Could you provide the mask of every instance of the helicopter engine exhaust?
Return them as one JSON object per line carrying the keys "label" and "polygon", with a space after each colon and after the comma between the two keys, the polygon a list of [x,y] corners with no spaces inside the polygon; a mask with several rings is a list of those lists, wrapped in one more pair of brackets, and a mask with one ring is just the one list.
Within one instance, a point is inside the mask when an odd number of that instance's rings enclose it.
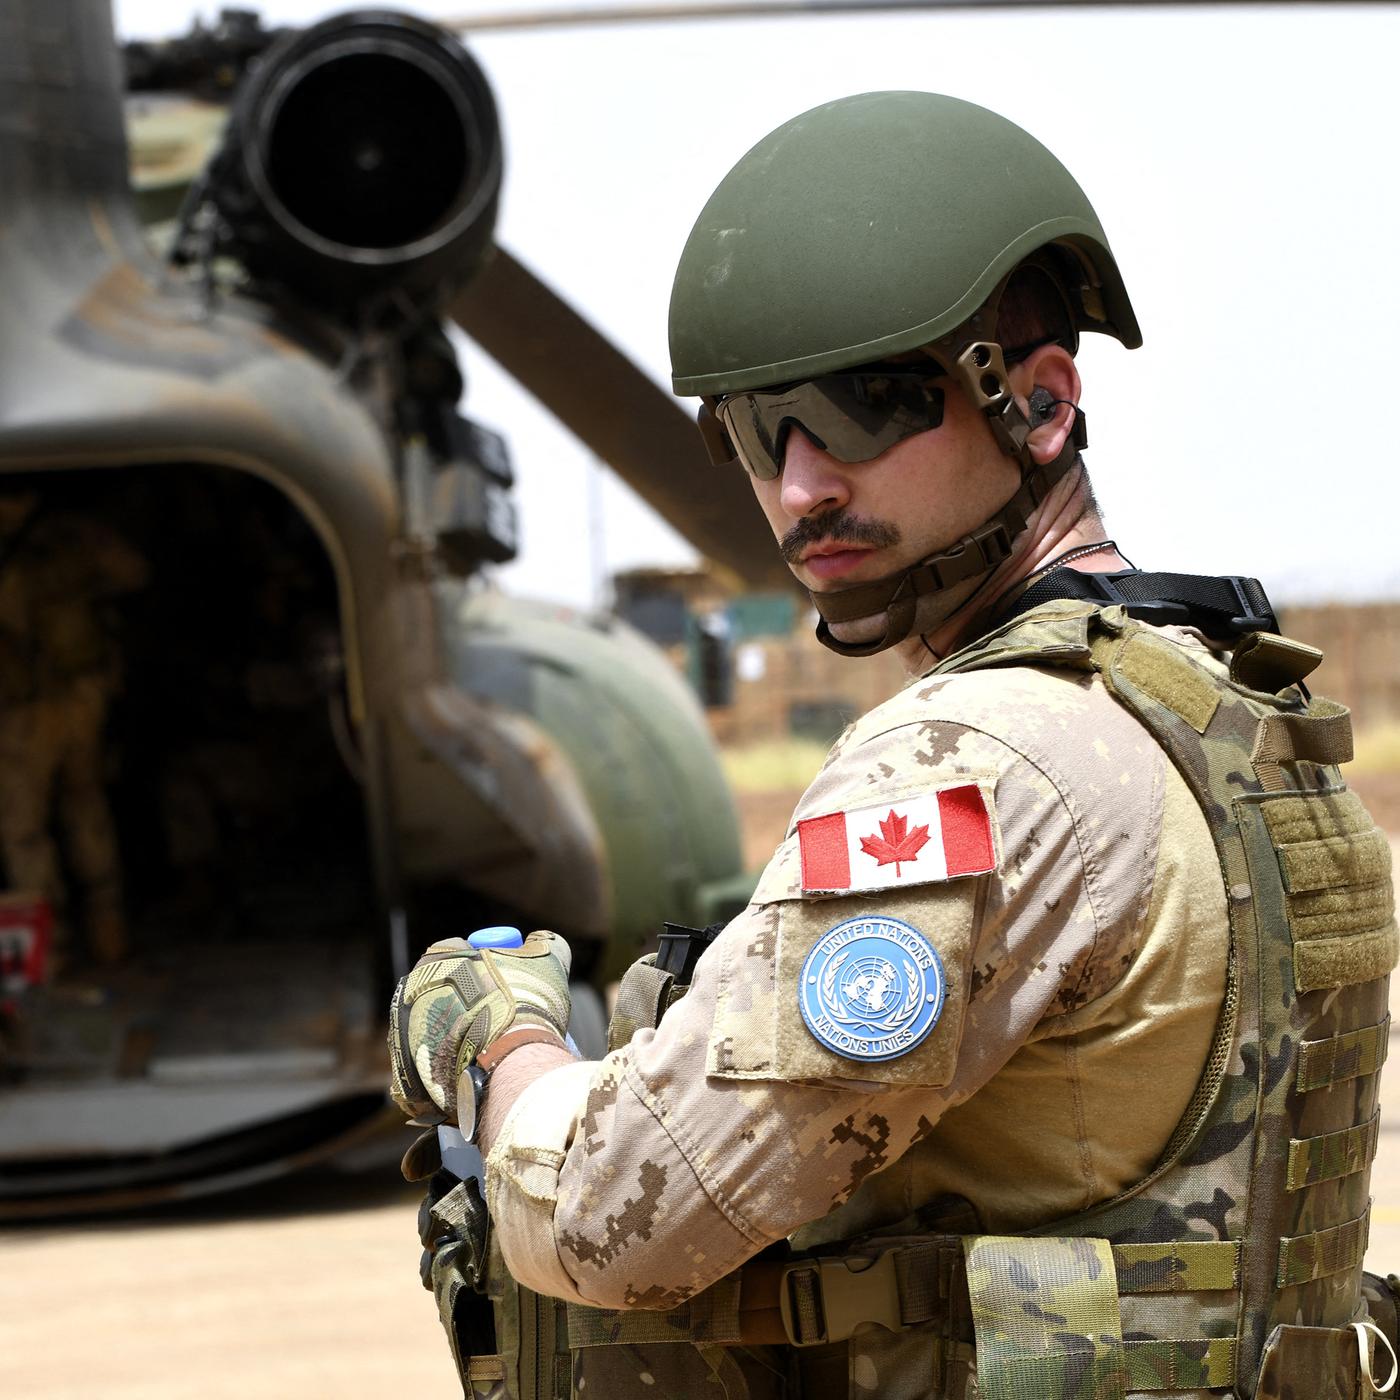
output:
{"label": "helicopter engine exhaust", "polygon": [[244,82],[220,153],[211,166],[207,191],[224,227],[216,235],[218,250],[235,255],[255,278],[273,281],[330,309],[345,311],[392,289],[434,303],[471,277],[490,248],[503,168],[498,112],[483,72],[459,42],[444,30],[412,16],[386,11],[359,11],[332,18],[279,40]]}

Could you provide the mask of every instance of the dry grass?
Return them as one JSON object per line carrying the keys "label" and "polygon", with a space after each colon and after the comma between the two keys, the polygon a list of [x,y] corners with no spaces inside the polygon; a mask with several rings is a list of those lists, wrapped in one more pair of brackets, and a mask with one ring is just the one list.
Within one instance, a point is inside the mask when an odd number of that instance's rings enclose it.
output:
{"label": "dry grass", "polygon": [[727,749],[721,753],[725,773],[734,791],[739,794],[785,792],[799,793],[806,788],[826,757],[828,746],[816,741],[788,738]]}

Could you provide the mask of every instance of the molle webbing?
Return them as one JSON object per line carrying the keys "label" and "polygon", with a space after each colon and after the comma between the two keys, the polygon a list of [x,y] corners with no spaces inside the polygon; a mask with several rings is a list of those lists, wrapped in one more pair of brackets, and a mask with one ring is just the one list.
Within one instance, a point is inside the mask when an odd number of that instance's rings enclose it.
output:
{"label": "molle webbing", "polygon": [[1160,1244],[1114,1244],[1112,1250],[1120,1294],[1212,1291],[1233,1289],[1238,1285],[1241,1251],[1239,1241],[1188,1241]]}
{"label": "molle webbing", "polygon": [[1379,1024],[1317,1041],[1305,1041],[1299,1048],[1296,1088],[1301,1093],[1377,1073],[1388,1057],[1389,1015]]}
{"label": "molle webbing", "polygon": [[[1233,1292],[1238,1282],[1242,1244],[1235,1241],[1189,1241],[1172,1244],[1107,1245],[1103,1240],[968,1237],[961,1241],[970,1262],[1000,1249],[1006,1268],[988,1267],[987,1276],[1016,1277],[1010,1305],[1000,1307],[970,1290],[965,1274],[947,1267],[958,1236],[891,1249],[895,1266],[860,1308],[833,1306],[827,1287],[847,1270],[848,1259],[832,1258],[784,1266],[782,1282],[793,1291],[786,1311],[793,1325],[784,1339],[803,1347],[849,1337],[860,1319],[890,1329],[930,1326],[953,1351],[967,1343],[966,1321],[984,1318],[976,1337],[980,1396],[1041,1398],[1068,1392],[1058,1371],[1070,1361],[1055,1348],[1053,1337],[1070,1333],[1104,1339],[1093,1363],[1103,1373],[1097,1395],[1184,1390],[1225,1387],[1235,1384],[1237,1345],[1235,1337],[1172,1336],[1122,1339],[1115,1320],[1096,1330],[1093,1318],[1103,1321],[1110,1281],[1118,1299],[1136,1294]],[[1281,1287],[1356,1268],[1365,1246],[1366,1217],[1337,1229],[1282,1241],[1278,1262]],[[988,1369],[986,1351],[999,1320],[1008,1327],[1019,1327],[1027,1296],[1059,1273],[1066,1296],[1045,1310],[1058,1321],[1034,1337],[1004,1335],[999,1341],[1009,1365]],[[1075,1250],[1091,1244],[1100,1279],[1090,1287],[1092,1317],[1074,1295]],[[772,1330],[754,1331],[742,1306],[738,1325],[747,1342],[778,1341]],[[1052,1246],[1061,1267],[1043,1267],[1045,1247]],[[1076,1368],[1088,1364],[1086,1351],[1077,1345],[1072,1354]],[[1036,1250],[1038,1267],[1025,1257],[1028,1244]],[[851,1256],[849,1262],[870,1268],[868,1257]],[[896,1281],[897,1303],[891,1301],[888,1279]]]}
{"label": "molle webbing", "polygon": [[[1265,1339],[1277,1322],[1341,1329],[1355,1316],[1367,1225],[1367,1183],[1377,1139],[1377,1073],[1384,1058],[1385,978],[1396,958],[1388,850],[1356,797],[1341,788],[1334,766],[1351,755],[1347,712],[1330,701],[1253,691],[1231,678],[1161,637],[1103,615],[1090,651],[1111,692],[1153,731],[1195,793],[1214,836],[1230,901],[1232,964],[1240,996],[1228,1057],[1214,1057],[1219,1075],[1199,1118],[1149,1180],[1120,1200],[1087,1212],[1080,1227],[1120,1239],[1120,1232],[1157,1228],[1189,1201],[1216,1203],[1210,1227],[1252,1242],[1244,1257],[1238,1302],[1227,1312],[1203,1300],[1199,1313],[1207,1331],[1237,1330],[1240,1394],[1252,1396]],[[1124,1326],[1153,1333],[1153,1322],[1125,1300]],[[1287,645],[1267,648],[1274,679],[1287,673]],[[1199,1230],[1205,1218],[1183,1219]]]}
{"label": "molle webbing", "polygon": [[[1137,1391],[1192,1390],[1233,1384],[1236,1352],[1234,1338],[1176,1337],[1125,1340],[1121,1335],[1120,1298],[1128,1294],[1230,1292],[1238,1277],[1240,1245],[1226,1241],[1197,1241],[1171,1245],[1115,1245],[1089,1238],[949,1236],[891,1248],[894,1269],[879,1269],[862,1255],[793,1263],[783,1268],[782,1286],[793,1291],[785,1313],[792,1323],[786,1340],[801,1347],[848,1338],[861,1322],[874,1322],[892,1331],[915,1326],[931,1330],[954,1355],[975,1335],[979,1395],[986,1400],[1032,1400],[1077,1393],[1067,1379],[1093,1373],[1097,1398]],[[883,1273],[881,1283],[853,1307],[847,1275],[848,1264],[865,1265],[855,1279]],[[773,1335],[745,1333],[752,1340],[773,1341]],[[1063,1345],[1066,1335],[1077,1338],[1072,1349]],[[841,1301],[832,1307],[832,1282]]]}
{"label": "molle webbing", "polygon": [[1234,1337],[1173,1340],[1133,1339],[1123,1342],[1128,1393],[1225,1388],[1235,1382],[1237,1346]]}
{"label": "molle webbing", "polygon": [[1292,1139],[1289,1144],[1285,1182],[1288,1191],[1297,1191],[1307,1186],[1356,1173],[1367,1167],[1373,1159],[1377,1148],[1379,1131],[1379,1112],[1370,1118],[1366,1123],[1305,1139]]}
{"label": "molle webbing", "polygon": [[1359,1218],[1336,1227],[1300,1237],[1284,1238],[1280,1244],[1277,1283],[1280,1288],[1311,1282],[1331,1274],[1347,1271],[1359,1266],[1364,1255],[1369,1228],[1370,1208]]}

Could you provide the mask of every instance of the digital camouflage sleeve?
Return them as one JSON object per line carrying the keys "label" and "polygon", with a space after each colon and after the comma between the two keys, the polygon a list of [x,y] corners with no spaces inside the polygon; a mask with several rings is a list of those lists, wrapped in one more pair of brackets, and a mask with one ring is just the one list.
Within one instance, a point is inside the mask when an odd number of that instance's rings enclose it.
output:
{"label": "digital camouflage sleeve", "polygon": [[[809,1246],[903,1219],[915,1205],[949,1190],[969,1197],[989,1231],[1019,1230],[1085,1208],[1144,1175],[1168,1139],[1199,1080],[1224,988],[1229,935],[1222,884],[1204,817],[1160,749],[1092,675],[1010,667],[917,681],[850,729],[799,804],[789,836],[763,874],[751,903],[702,958],[690,991],[662,1022],[600,1062],[571,1065],[538,1079],[517,1102],[490,1154],[488,1191],[502,1249],[511,1273],[535,1290],[602,1307],[670,1308],[785,1235]],[[914,1044],[886,1059],[861,1059],[825,1044],[804,1019],[800,998],[833,929],[875,916],[909,927],[935,948],[943,975],[942,1004]],[[946,822],[944,846],[916,839],[925,814],[959,794],[981,793],[992,872],[958,874]],[[846,830],[851,893],[811,893],[805,885],[830,884],[831,829]],[[858,990],[879,1001],[878,969],[858,975]]]}

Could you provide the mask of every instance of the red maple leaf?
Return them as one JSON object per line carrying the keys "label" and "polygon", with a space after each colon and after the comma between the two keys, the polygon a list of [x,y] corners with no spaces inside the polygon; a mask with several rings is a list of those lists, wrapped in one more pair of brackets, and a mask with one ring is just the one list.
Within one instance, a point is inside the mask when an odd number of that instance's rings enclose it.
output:
{"label": "red maple leaf", "polygon": [[878,823],[882,836],[869,835],[861,838],[861,850],[876,859],[879,865],[895,863],[897,879],[901,877],[900,864],[917,860],[919,851],[930,840],[927,825],[916,826],[911,833],[907,830],[908,818],[896,814],[891,808],[886,818]]}

